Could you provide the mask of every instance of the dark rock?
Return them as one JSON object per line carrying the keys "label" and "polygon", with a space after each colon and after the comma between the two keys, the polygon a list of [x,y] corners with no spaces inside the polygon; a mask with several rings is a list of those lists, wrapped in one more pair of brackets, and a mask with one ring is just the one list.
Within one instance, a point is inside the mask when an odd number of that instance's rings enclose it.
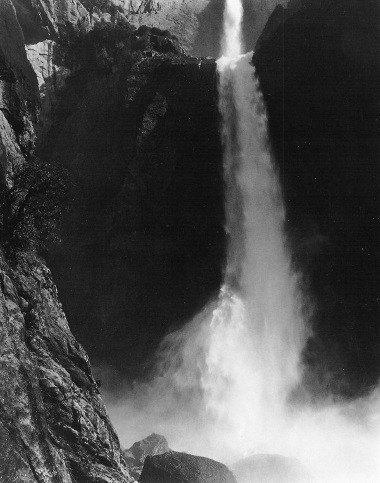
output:
{"label": "dark rock", "polygon": [[[222,160],[217,102],[216,65],[213,59],[197,59],[180,54],[134,50],[135,32],[106,26],[96,28],[75,47],[78,69],[67,81],[67,89],[62,92],[51,130],[41,152],[43,158],[65,165],[73,180],[72,209],[65,218],[62,229],[63,242],[49,258],[62,301],[74,332],[93,357],[118,365],[126,376],[136,377],[169,326],[192,316],[218,288],[221,280],[221,263],[224,253]],[[165,32],[157,37],[171,40]],[[157,32],[152,29],[143,32]]]}
{"label": "dark rock", "polygon": [[308,473],[298,460],[279,455],[267,454],[258,454],[241,460],[233,465],[232,470],[239,483],[310,483],[313,481]]}
{"label": "dark rock", "polygon": [[213,460],[207,458],[171,451],[162,455],[152,456],[148,456],[145,461],[143,471],[138,482],[145,483],[236,483],[234,476],[226,466]]}
{"label": "dark rock", "polygon": [[[279,166],[288,213],[287,227],[294,254],[294,263],[303,271],[305,292],[313,309],[312,320],[315,338],[309,342],[305,357],[312,370],[307,373],[308,382],[319,395],[330,388],[347,395],[366,390],[376,383],[380,373],[379,303],[378,296],[380,265],[379,187],[380,123],[380,4],[375,0],[309,0],[290,2],[287,9],[277,7],[262,35],[254,59],[267,106],[271,136]],[[328,378],[322,378],[321,373],[328,374]]]}
{"label": "dark rock", "polygon": [[151,456],[159,455],[170,451],[166,438],[163,436],[154,433],[143,440],[135,443],[128,449],[123,452],[124,458],[130,469],[131,476],[138,480],[142,471],[146,457]]}

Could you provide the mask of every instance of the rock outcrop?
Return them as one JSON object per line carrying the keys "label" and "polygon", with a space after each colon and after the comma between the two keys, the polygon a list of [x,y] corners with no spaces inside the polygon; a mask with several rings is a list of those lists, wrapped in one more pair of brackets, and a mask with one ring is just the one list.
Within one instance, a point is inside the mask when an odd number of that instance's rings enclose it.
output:
{"label": "rock outcrop", "polygon": [[17,14],[18,19],[23,31],[26,44],[34,44],[48,39],[69,38],[83,32],[90,30],[92,21],[90,14],[80,1],[76,0],[12,0]]}
{"label": "rock outcrop", "polygon": [[123,451],[124,458],[130,470],[131,476],[138,480],[142,472],[145,460],[147,456],[153,456],[163,454],[170,451],[166,437],[153,433],[145,439],[135,443],[128,449]]}
{"label": "rock outcrop", "polygon": [[237,483],[230,470],[224,465],[211,459],[178,452],[171,451],[165,454],[154,456],[148,456],[145,461],[143,471],[138,482],[145,483]]}
{"label": "rock outcrop", "polygon": [[[312,0],[303,2],[291,1],[287,9],[277,7],[262,34],[254,60],[268,109],[270,130],[281,173],[288,212],[288,228],[295,255],[295,262],[305,274],[304,285],[314,310],[312,317],[313,327],[317,337],[310,342],[306,355],[307,361],[315,370],[311,385],[320,393],[322,388],[318,381],[320,372],[329,375],[322,383],[346,394],[366,389],[376,382],[380,371],[378,319],[379,309],[377,289],[379,285],[379,212],[380,96],[380,58],[377,51],[380,41],[380,4],[375,1],[335,0]],[[350,384],[339,386],[342,380]]]}
{"label": "rock outcrop", "polygon": [[35,148],[36,138],[37,119],[39,108],[39,98],[36,78],[25,54],[24,40],[11,0],[5,0],[0,3],[0,172],[1,183],[10,185],[15,167],[24,165],[25,157]]}
{"label": "rock outcrop", "polygon": [[24,259],[11,266],[2,259],[0,273],[0,332],[2,343],[0,353],[0,435],[0,474],[3,481],[60,483],[123,482],[132,481],[122,457],[118,439],[111,425],[91,371],[87,355],[72,335],[58,299],[56,287],[52,281],[49,270],[39,261]]}

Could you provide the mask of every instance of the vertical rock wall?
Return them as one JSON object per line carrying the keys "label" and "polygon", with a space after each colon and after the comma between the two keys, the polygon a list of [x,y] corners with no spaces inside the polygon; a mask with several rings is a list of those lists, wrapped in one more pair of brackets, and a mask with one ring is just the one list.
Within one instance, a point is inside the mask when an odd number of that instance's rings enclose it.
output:
{"label": "vertical rock wall", "polygon": [[[95,381],[92,375],[87,355],[70,331],[49,272],[43,262],[28,254],[19,254],[11,259],[6,257],[0,247],[0,480],[5,482],[50,483],[128,482],[132,480],[122,458],[118,439],[108,418]],[[2,190],[12,185],[14,168],[19,170],[29,162],[34,152],[40,103],[37,80],[25,52],[23,35],[12,2],[3,0],[0,4],[0,150]]]}

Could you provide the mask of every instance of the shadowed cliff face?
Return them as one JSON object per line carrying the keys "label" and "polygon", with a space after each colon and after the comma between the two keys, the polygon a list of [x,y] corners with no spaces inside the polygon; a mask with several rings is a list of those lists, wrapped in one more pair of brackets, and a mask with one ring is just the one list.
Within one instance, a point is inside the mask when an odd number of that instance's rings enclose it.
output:
{"label": "shadowed cliff face", "polygon": [[221,152],[217,106],[215,62],[196,59],[182,55],[175,39],[154,30],[141,29],[131,34],[124,30],[112,30],[97,29],[73,49],[73,57],[78,66],[77,73],[67,80],[67,87],[42,151],[44,156],[67,167],[73,180],[72,209],[64,222],[62,247],[50,256],[50,261],[64,307],[74,332],[96,360],[114,364],[133,375],[144,370],[142,365],[170,326],[182,323],[201,307],[219,286],[224,249]]}
{"label": "shadowed cliff face", "polygon": [[[380,333],[378,321],[379,257],[379,223],[380,85],[380,14],[378,1],[330,1],[291,2],[286,11],[280,7],[275,11],[261,37],[254,60],[268,107],[270,128],[283,182],[288,211],[288,226],[295,252],[295,261],[305,273],[305,285],[315,308],[312,320],[317,337],[309,343],[305,358],[316,371],[312,378],[318,389],[325,384],[345,393],[367,388],[377,380],[380,367]],[[327,372],[327,378],[317,382],[321,371]]]}

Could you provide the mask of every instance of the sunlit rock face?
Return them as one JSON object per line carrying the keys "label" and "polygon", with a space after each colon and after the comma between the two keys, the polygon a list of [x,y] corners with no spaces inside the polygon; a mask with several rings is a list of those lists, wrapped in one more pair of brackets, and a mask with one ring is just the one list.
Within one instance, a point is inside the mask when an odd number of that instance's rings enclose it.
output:
{"label": "sunlit rock face", "polygon": [[82,31],[88,31],[91,27],[91,18],[87,9],[77,0],[11,0],[16,10],[17,16],[24,33],[26,44],[35,44],[48,38],[53,39],[59,37],[69,37]]}
{"label": "sunlit rock face", "polygon": [[171,451],[164,454],[146,458],[143,471],[139,480],[142,483],[185,483],[189,482],[196,483],[236,483],[234,476],[226,466],[211,459],[195,456],[188,454]]}
{"label": "sunlit rock face", "polygon": [[[197,56],[207,56],[220,57],[220,41],[222,33],[224,1],[218,0],[175,0],[169,1],[123,0],[112,0],[112,3],[124,11],[129,21],[137,26],[145,24],[158,27],[162,29],[168,29],[179,38],[186,51]],[[248,50],[252,50],[259,35],[264,26],[266,21],[277,4],[285,4],[287,0],[244,0],[245,16],[243,26],[244,40]]]}
{"label": "sunlit rock face", "polygon": [[10,184],[15,167],[22,165],[25,161],[25,156],[34,149],[36,141],[36,135],[37,115],[39,107],[39,100],[37,84],[33,71],[26,57],[22,32],[17,20],[13,6],[10,0],[4,0],[0,5],[0,159],[1,183]]}
{"label": "sunlit rock face", "polygon": [[[290,2],[288,9],[277,7],[259,41],[254,60],[268,109],[270,129],[281,173],[288,212],[288,229],[292,238],[296,264],[301,266],[314,310],[313,320],[317,339],[310,343],[306,355],[307,361],[315,370],[311,378],[317,391],[330,388],[348,394],[368,388],[377,380],[380,368],[378,315],[379,257],[379,140],[380,63],[378,54],[380,11],[379,2],[331,1]],[[329,375],[319,381],[320,372]]]}
{"label": "sunlit rock face", "polygon": [[54,110],[58,101],[59,92],[65,85],[65,80],[70,74],[73,66],[68,52],[70,44],[79,36],[83,35],[93,28],[95,20],[88,10],[78,0],[14,0],[13,3],[24,37],[28,59],[36,74],[41,98],[41,112],[39,117],[38,136],[40,142],[44,135],[49,130]]}

